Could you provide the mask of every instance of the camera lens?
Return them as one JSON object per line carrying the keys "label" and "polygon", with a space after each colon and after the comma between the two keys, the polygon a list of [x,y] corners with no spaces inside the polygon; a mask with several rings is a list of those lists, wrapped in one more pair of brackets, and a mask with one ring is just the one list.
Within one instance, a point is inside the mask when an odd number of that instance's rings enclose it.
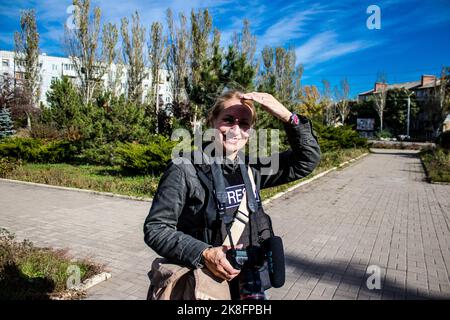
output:
{"label": "camera lens", "polygon": [[266,300],[266,296],[263,289],[260,277],[259,270],[254,268],[247,268],[243,270],[242,269],[239,280],[239,285],[241,300]]}

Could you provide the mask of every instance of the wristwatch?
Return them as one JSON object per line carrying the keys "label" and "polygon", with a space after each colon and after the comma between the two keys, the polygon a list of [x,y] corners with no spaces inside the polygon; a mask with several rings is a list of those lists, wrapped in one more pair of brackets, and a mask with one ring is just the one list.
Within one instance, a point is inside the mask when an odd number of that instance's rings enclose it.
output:
{"label": "wristwatch", "polygon": [[299,123],[299,118],[297,114],[293,112],[292,113],[292,114],[289,119],[289,123],[294,126],[298,125]]}

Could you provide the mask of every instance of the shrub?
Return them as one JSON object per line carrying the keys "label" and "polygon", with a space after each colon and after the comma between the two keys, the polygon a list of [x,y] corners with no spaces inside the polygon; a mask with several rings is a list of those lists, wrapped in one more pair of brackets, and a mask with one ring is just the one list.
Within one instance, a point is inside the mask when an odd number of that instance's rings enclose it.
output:
{"label": "shrub", "polygon": [[26,162],[53,163],[63,162],[71,160],[77,151],[77,146],[70,142],[63,140],[47,141],[39,139],[27,138],[19,138],[9,138],[5,139],[0,142],[0,157],[7,157],[22,160]]}
{"label": "shrub", "polygon": [[352,148],[363,147],[367,147],[367,139],[360,137],[357,131],[348,126],[335,127],[329,126],[325,126],[321,124],[316,123],[314,124],[315,132],[317,133],[322,153],[323,152],[334,150]]}
{"label": "shrub", "polygon": [[116,145],[112,143],[101,145],[100,146],[87,148],[81,151],[79,155],[77,155],[75,161],[80,164],[108,165],[115,165],[117,161],[116,162],[116,157],[115,153]]}
{"label": "shrub", "polygon": [[391,138],[393,137],[391,133],[387,130],[384,130],[380,131],[376,133],[376,137],[380,139],[385,138]]}
{"label": "shrub", "polygon": [[170,160],[173,147],[176,145],[176,142],[172,141],[166,137],[159,135],[153,137],[149,143],[145,145],[136,143],[124,143],[119,145],[116,149],[116,153],[118,157],[118,162],[124,170],[140,173],[157,173],[162,171]]}
{"label": "shrub", "polygon": [[63,140],[59,140],[55,141],[52,141],[41,146],[39,151],[37,154],[35,161],[42,163],[53,163],[70,162],[73,158],[78,149],[77,145],[69,141]]}
{"label": "shrub", "polygon": [[7,157],[16,159],[20,159],[26,161],[33,161],[36,157],[37,150],[39,149],[42,144],[41,140],[37,139],[23,138],[10,138],[0,141],[0,157]]}
{"label": "shrub", "polygon": [[101,271],[103,267],[92,263],[87,260],[75,261],[68,255],[66,250],[54,250],[46,248],[37,248],[30,241],[26,240],[19,242],[15,240],[15,236],[5,229],[0,228],[0,300],[35,299],[48,299],[54,297],[59,297],[66,289],[67,273],[68,267],[72,265],[80,267],[80,280],[83,281]]}
{"label": "shrub", "polygon": [[14,159],[4,157],[6,158],[0,158],[0,178],[4,178],[10,173],[14,171],[17,167],[21,165],[21,160]]}
{"label": "shrub", "polygon": [[433,150],[425,150],[421,152],[421,157],[426,168],[427,169],[428,179],[433,182],[443,182],[450,183],[450,151],[442,148],[437,148]]}

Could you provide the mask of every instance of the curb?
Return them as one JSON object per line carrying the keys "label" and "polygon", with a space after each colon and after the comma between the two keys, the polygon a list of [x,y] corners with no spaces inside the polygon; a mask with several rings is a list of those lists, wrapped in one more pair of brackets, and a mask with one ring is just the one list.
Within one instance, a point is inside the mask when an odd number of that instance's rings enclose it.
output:
{"label": "curb", "polygon": [[[0,181],[4,181],[12,183],[35,186],[43,187],[52,189],[56,189],[70,191],[89,193],[97,195],[107,196],[115,198],[120,198],[124,199],[142,201],[147,202],[151,202],[154,198],[150,198],[131,196],[123,195],[112,193],[78,188],[57,186],[45,184],[24,181],[9,179],[0,178]],[[358,160],[367,155],[371,152],[367,152],[353,159],[344,162],[340,164],[336,167],[331,168],[295,185],[291,187],[286,190],[276,194],[268,199],[264,200],[261,204],[265,205],[270,202],[299,187],[307,184],[319,178],[348,164]]]}
{"label": "curb", "polygon": [[55,297],[52,297],[51,300],[64,300],[66,301],[73,300],[74,295],[82,294],[86,292],[86,290],[98,284],[111,278],[111,274],[106,272],[102,272],[102,273],[95,275],[90,278],[87,279],[80,284],[79,285],[68,288],[60,295]]}
{"label": "curb", "polygon": [[111,274],[107,272],[102,272],[102,273],[95,275],[92,277],[87,279],[82,283],[70,289],[72,289],[78,291],[84,291],[98,284],[111,278]]}
{"label": "curb", "polygon": [[371,153],[367,152],[353,159],[351,159],[340,164],[336,167],[334,167],[318,174],[289,188],[286,190],[278,193],[268,199],[264,200],[261,204],[265,205],[278,198],[279,198],[287,193],[292,191],[300,187],[310,183],[317,179],[318,179],[333,171],[334,171],[344,166],[360,159],[370,154]]}
{"label": "curb", "polygon": [[142,201],[147,202],[151,202],[152,198],[139,197],[133,196],[122,195],[118,194],[93,190],[76,188],[70,187],[65,187],[45,184],[30,182],[17,180],[0,178],[0,181],[4,181],[19,184],[20,184],[43,187],[52,189],[56,189],[70,191],[89,193],[97,195],[100,195],[124,199]]}

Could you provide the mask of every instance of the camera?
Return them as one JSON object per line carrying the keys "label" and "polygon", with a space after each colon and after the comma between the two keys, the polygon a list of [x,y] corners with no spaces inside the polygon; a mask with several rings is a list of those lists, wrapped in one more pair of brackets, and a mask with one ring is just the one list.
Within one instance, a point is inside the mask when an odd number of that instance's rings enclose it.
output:
{"label": "camera", "polygon": [[266,298],[263,291],[271,287],[278,288],[283,286],[285,281],[285,262],[283,245],[281,237],[273,236],[261,241],[261,246],[248,246],[244,249],[231,249],[226,252],[226,257],[234,269],[242,270],[239,279],[240,296],[242,300],[261,300]]}
{"label": "camera", "polygon": [[238,270],[242,270],[239,276],[239,288],[241,300],[265,300],[266,298],[264,291],[264,287],[261,280],[260,271],[264,266],[266,259],[266,255],[262,247],[256,246],[249,246],[244,249],[231,249],[226,252],[226,256],[232,267]]}
{"label": "camera", "polygon": [[262,248],[258,246],[249,246],[244,249],[231,249],[226,252],[226,256],[228,260],[234,269],[240,270],[244,268],[260,268],[263,266],[265,259],[265,254]]}

